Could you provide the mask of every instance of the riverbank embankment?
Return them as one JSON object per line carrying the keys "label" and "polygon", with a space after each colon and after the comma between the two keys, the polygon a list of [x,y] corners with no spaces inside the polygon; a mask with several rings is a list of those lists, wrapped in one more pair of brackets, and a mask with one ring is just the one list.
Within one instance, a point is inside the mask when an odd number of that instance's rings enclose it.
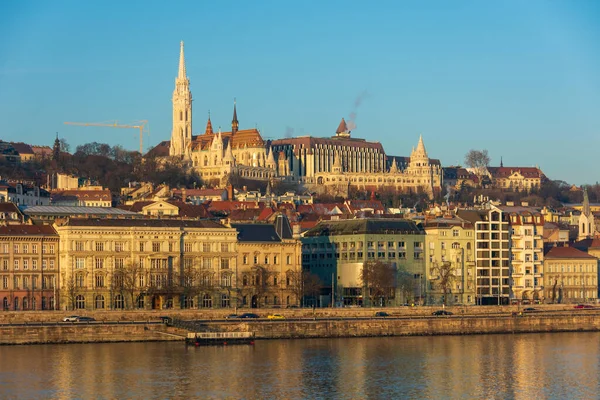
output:
{"label": "riverbank embankment", "polygon": [[[257,339],[331,338],[352,337],[494,334],[509,333],[591,331],[600,331],[600,309],[575,309],[571,306],[536,306],[532,312],[513,307],[461,307],[447,308],[453,315],[432,316],[431,313],[440,307],[404,307],[384,310],[392,316],[384,318],[373,317],[378,309],[320,309],[258,310],[259,315],[266,319],[223,319],[227,313],[223,310],[200,310],[114,311],[78,313],[94,317],[97,321],[90,323],[73,323],[61,322],[66,312],[29,312],[0,313],[0,344],[84,343],[158,341],[183,341],[189,331],[163,322],[162,317],[168,316],[170,321],[192,321],[198,332],[252,332]],[[284,315],[285,320],[269,320],[265,318],[274,312]]]}

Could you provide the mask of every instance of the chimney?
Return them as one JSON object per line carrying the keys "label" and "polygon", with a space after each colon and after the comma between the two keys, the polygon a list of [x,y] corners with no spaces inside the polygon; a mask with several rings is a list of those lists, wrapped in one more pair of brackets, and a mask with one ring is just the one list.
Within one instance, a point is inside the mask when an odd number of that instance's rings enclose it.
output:
{"label": "chimney", "polygon": [[183,188],[182,191],[182,202],[186,203],[187,197],[186,188]]}
{"label": "chimney", "polygon": [[231,184],[227,186],[227,200],[233,201],[233,187]]}

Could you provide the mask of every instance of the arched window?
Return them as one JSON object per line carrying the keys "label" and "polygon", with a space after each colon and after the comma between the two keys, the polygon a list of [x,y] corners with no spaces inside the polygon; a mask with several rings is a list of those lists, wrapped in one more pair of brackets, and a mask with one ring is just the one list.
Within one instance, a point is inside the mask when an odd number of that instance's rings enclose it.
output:
{"label": "arched window", "polygon": [[137,303],[137,308],[142,309],[145,307],[144,300],[144,295],[139,295],[137,298],[136,305]]}
{"label": "arched window", "polygon": [[13,308],[15,311],[19,310],[19,298],[17,297],[14,298]]}
{"label": "arched window", "polygon": [[124,298],[121,294],[117,294],[115,297],[114,306],[115,309],[124,309]]}
{"label": "arched window", "polygon": [[22,301],[22,307],[23,311],[24,311],[28,310],[29,304],[28,298],[26,297],[24,297]]}
{"label": "arched window", "polygon": [[460,244],[457,242],[453,242],[452,244],[452,248],[455,249],[460,249]]}
{"label": "arched window", "polygon": [[207,308],[212,308],[212,299],[210,295],[209,294],[205,294],[203,297],[202,303],[202,307]]}
{"label": "arched window", "polygon": [[228,294],[222,294],[221,297],[221,307],[224,308],[230,307],[230,298]]}
{"label": "arched window", "polygon": [[50,301],[49,306],[51,310],[54,310],[55,308],[55,299],[52,295],[52,297],[50,297]]}
{"label": "arched window", "polygon": [[5,297],[3,299],[3,310],[7,311],[9,307],[8,299],[9,298]]}
{"label": "arched window", "polygon": [[183,119],[183,114],[181,110],[180,112],[180,121],[184,120]]}
{"label": "arched window", "polygon": [[37,302],[35,297],[32,297],[31,302],[31,310],[36,310],[37,306]]}
{"label": "arched window", "polygon": [[104,309],[105,307],[105,299],[103,295],[97,295],[95,299],[95,308],[98,309]]}
{"label": "arched window", "polygon": [[85,297],[82,295],[78,295],[76,296],[75,307],[77,309],[85,309]]}

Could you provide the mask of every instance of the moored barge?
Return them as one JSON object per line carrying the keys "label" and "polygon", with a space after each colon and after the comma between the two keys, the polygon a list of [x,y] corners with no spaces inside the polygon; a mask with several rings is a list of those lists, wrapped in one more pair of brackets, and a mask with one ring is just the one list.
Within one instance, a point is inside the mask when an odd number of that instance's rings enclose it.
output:
{"label": "moored barge", "polygon": [[254,344],[254,332],[199,332],[197,333],[188,333],[185,344],[199,346],[212,345],[221,345]]}

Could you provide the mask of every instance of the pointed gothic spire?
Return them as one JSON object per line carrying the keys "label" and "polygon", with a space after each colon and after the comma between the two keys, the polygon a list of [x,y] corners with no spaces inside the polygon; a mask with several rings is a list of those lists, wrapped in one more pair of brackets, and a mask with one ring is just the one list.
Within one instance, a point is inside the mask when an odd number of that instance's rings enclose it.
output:
{"label": "pointed gothic spire", "polygon": [[276,163],[274,157],[273,151],[271,147],[269,147],[269,153],[267,159],[267,163],[266,163],[268,167],[272,167],[275,168]]}
{"label": "pointed gothic spire", "polygon": [[584,195],[582,208],[582,212],[585,216],[589,216],[591,213],[587,188],[585,188],[584,191]]}
{"label": "pointed gothic spire", "polygon": [[180,55],[179,66],[178,79],[182,79],[184,80],[187,78],[186,73],[185,61],[184,54],[184,43],[185,42],[181,41],[180,46]]}
{"label": "pointed gothic spire", "polygon": [[396,160],[396,158],[393,158],[392,164],[390,168],[390,172],[393,173],[398,172],[398,168]]}
{"label": "pointed gothic spire", "polygon": [[233,135],[237,132],[239,127],[239,123],[237,117],[236,103],[236,99],[234,97],[234,106],[232,122],[232,135]]}
{"label": "pointed gothic spire", "polygon": [[205,134],[214,134],[210,116],[210,110],[209,113],[207,124],[206,127]]}
{"label": "pointed gothic spire", "polygon": [[417,151],[421,153],[426,153],[425,147],[423,141],[422,135],[420,135],[419,141],[417,147]]}
{"label": "pointed gothic spire", "polygon": [[503,166],[503,162],[502,157],[501,155],[501,160],[500,165],[501,169]]}
{"label": "pointed gothic spire", "polygon": [[233,162],[234,160],[231,147],[231,137],[228,141],[225,153],[224,160],[225,161]]}

